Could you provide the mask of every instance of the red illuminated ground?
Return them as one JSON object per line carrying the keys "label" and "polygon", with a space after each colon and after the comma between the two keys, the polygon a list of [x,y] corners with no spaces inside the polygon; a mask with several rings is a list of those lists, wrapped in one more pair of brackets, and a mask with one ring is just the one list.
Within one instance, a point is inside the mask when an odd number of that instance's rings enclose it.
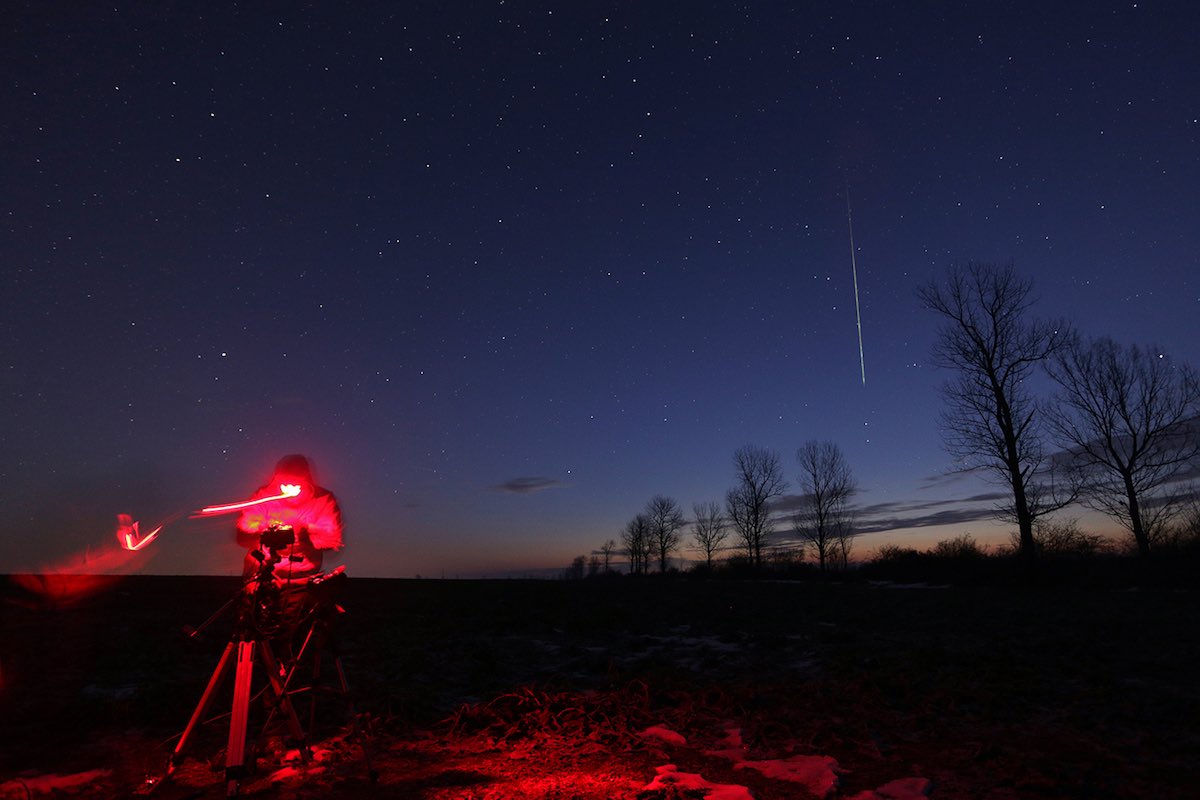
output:
{"label": "red illuminated ground", "polygon": [[[240,785],[243,797],[537,798],[860,798],[1187,797],[1196,781],[1200,736],[1186,720],[1200,717],[1200,705],[1188,667],[1200,653],[1192,630],[1198,603],[1191,592],[911,589],[779,583],[625,582],[490,583],[351,580],[342,646],[378,780],[370,782],[361,749],[336,708],[323,705],[311,763],[299,763],[271,732],[257,770]],[[157,778],[225,642],[219,634],[198,645],[177,633],[218,606],[230,586],[220,579],[139,578],[118,585],[73,608],[30,608],[28,593],[9,589],[5,605],[0,770],[0,797],[124,797]],[[222,797],[223,719],[204,728],[175,776],[154,797]]]}

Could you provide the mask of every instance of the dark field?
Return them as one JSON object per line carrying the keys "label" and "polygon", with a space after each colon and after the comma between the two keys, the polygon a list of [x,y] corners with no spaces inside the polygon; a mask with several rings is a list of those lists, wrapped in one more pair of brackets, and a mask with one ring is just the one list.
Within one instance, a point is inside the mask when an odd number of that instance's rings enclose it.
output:
{"label": "dark field", "polygon": [[[442,582],[351,579],[344,590],[341,651],[379,780],[372,784],[339,703],[324,709],[314,738],[319,762],[280,773],[282,751],[269,736],[256,773],[242,783],[243,796],[447,798],[678,798],[707,796],[702,789],[644,789],[666,763],[715,783],[746,786],[755,798],[812,797],[804,785],[716,754],[739,729],[746,760],[758,763],[801,756],[831,756],[842,773],[830,797],[882,797],[868,793],[900,778],[924,777],[932,798],[1193,798],[1200,795],[1199,601],[1196,591],[1036,588],[888,588],[863,584],[667,580]],[[70,608],[37,608],[34,596],[5,582],[0,645],[0,798],[36,796],[122,797],[143,789],[161,771],[227,640],[231,622],[222,619],[202,643],[187,639],[179,630],[201,622],[237,589],[229,579],[144,577],[127,579]],[[221,718],[202,729],[180,771],[154,797],[218,797],[224,794],[222,750],[229,723]],[[658,725],[685,737],[673,742],[640,733]]]}

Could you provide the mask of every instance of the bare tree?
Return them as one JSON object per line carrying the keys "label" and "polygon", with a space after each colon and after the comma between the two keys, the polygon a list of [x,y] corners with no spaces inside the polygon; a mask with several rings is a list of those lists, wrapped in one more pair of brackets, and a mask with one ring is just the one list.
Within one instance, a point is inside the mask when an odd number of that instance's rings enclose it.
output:
{"label": "bare tree", "polygon": [[681,530],[685,524],[685,518],[676,501],[672,498],[662,495],[657,495],[648,502],[644,513],[649,523],[649,538],[652,552],[659,560],[660,572],[665,573],[667,568],[670,553],[678,549],[681,541]]}
{"label": "bare tree", "polygon": [[586,556],[580,555],[573,559],[571,565],[564,570],[563,577],[566,580],[580,580],[584,578],[586,565]]}
{"label": "bare tree", "polygon": [[693,513],[694,517],[692,533],[697,549],[704,554],[706,566],[712,568],[714,555],[728,536],[727,523],[719,503],[711,502],[693,504]]}
{"label": "bare tree", "polygon": [[630,560],[630,575],[643,574],[647,571],[648,560],[650,552],[649,545],[649,522],[645,514],[639,514],[627,523],[621,534],[622,543]]}
{"label": "bare tree", "polygon": [[1067,334],[1066,324],[1030,320],[1027,315],[1032,304],[1032,282],[1019,277],[1011,266],[970,263],[950,270],[945,285],[933,281],[917,291],[924,306],[944,318],[932,353],[936,365],[958,371],[958,378],[942,387],[947,406],[941,416],[947,450],[962,461],[964,470],[980,468],[990,473],[1012,491],[1012,501],[998,510],[1001,518],[1017,522],[1022,559],[1031,564],[1036,557],[1033,529],[1035,519],[1069,504],[1074,497],[1056,497],[1053,486],[1039,474],[1045,462],[1036,403],[1028,388],[1035,371],[1061,346]]}
{"label": "bare tree", "polygon": [[726,494],[726,511],[735,531],[742,540],[748,558],[755,567],[761,567],[763,547],[772,530],[771,501],[786,491],[787,483],[783,477],[779,456],[772,450],[751,445],[741,447],[734,453],[733,460],[737,484]]}
{"label": "bare tree", "polygon": [[1148,557],[1155,533],[1162,530],[1181,509],[1182,492],[1171,494],[1168,489],[1200,452],[1200,381],[1192,367],[1172,363],[1158,348],[1125,347],[1106,337],[1086,341],[1076,338],[1053,358],[1050,374],[1062,390],[1048,408],[1049,425],[1069,451],[1070,465],[1078,478],[1083,503],[1117,520],[1132,534],[1139,553]]}
{"label": "bare tree", "polygon": [[603,560],[603,572],[606,574],[611,571],[611,560],[613,555],[617,550],[617,544],[615,540],[609,538],[600,548],[600,553]]}
{"label": "bare tree", "polygon": [[853,512],[850,502],[857,489],[850,469],[839,447],[832,442],[810,441],[798,449],[797,456],[800,466],[799,484],[803,494],[800,508],[795,517],[796,530],[816,556],[821,570],[825,570],[830,559],[842,567],[847,565],[853,534]]}

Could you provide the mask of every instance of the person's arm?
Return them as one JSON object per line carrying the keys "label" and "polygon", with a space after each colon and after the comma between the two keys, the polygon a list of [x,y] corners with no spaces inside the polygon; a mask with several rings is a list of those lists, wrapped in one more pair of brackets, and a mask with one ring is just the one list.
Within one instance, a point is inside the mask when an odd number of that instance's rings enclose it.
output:
{"label": "person's arm", "polygon": [[[246,508],[239,514],[236,525],[236,541],[239,546],[249,549],[257,546],[259,534],[269,526],[265,507],[260,505]],[[263,495],[263,489],[258,489],[251,499],[257,499]]]}
{"label": "person's arm", "polygon": [[311,517],[307,526],[307,534],[314,548],[321,550],[340,550],[343,545],[343,534],[341,512],[336,500],[333,495],[328,493],[317,498],[315,512]]}

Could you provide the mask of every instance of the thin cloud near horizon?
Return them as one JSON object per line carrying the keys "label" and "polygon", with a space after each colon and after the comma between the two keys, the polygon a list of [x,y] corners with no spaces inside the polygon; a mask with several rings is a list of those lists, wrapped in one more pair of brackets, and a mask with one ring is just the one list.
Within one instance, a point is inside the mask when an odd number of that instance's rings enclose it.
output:
{"label": "thin cloud near horizon", "polygon": [[493,485],[488,488],[494,491],[515,494],[529,494],[555,488],[563,488],[568,485],[557,479],[543,476],[525,476],[510,479],[502,483]]}
{"label": "thin cloud near horizon", "polygon": [[[856,520],[854,528],[856,534],[880,533],[897,530],[971,523],[994,520],[997,514],[995,503],[1006,500],[1009,495],[998,491],[976,494],[965,497],[923,502],[897,501],[877,503],[855,509]],[[773,505],[773,509],[785,522],[802,505],[805,495],[786,495]]]}

